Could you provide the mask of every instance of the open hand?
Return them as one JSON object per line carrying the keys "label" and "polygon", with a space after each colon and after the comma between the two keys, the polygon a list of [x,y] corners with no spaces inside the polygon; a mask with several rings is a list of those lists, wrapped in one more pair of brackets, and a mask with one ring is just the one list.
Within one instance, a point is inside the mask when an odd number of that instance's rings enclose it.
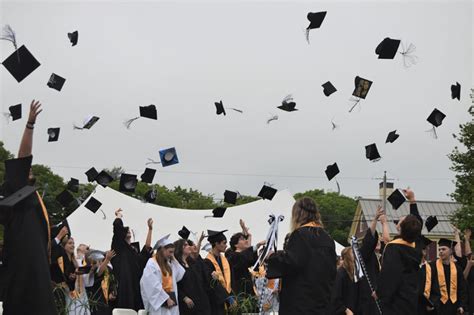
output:
{"label": "open hand", "polygon": [[408,201],[413,202],[415,202],[415,196],[413,191],[408,187],[407,189],[403,189],[403,192]]}
{"label": "open hand", "polygon": [[123,210],[120,208],[115,211],[115,216],[118,218],[123,218]]}
{"label": "open hand", "polygon": [[116,254],[114,250],[109,250],[111,251],[107,251],[105,257],[106,260],[110,262],[112,258],[113,258],[117,255]]}
{"label": "open hand", "polygon": [[30,110],[28,119],[28,123],[33,124],[35,124],[37,116],[42,112],[41,105],[42,104],[38,101],[33,100],[30,105]]}

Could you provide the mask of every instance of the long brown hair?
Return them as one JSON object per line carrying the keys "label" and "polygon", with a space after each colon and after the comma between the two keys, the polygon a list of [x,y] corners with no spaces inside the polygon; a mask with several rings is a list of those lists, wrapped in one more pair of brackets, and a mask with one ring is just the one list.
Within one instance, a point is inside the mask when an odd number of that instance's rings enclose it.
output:
{"label": "long brown hair", "polygon": [[294,231],[303,225],[311,222],[315,222],[322,225],[320,212],[319,208],[313,199],[309,197],[304,197],[297,200],[293,206],[292,210],[291,227],[291,231]]}
{"label": "long brown hair", "polygon": [[[74,250],[70,256],[66,251],[66,255],[69,260],[73,263],[76,268],[78,267],[78,264],[75,257]],[[64,248],[69,241],[70,240],[74,241],[74,238],[65,236],[67,237],[64,237],[61,242],[62,247]]]}
{"label": "long brown hair", "polygon": [[163,252],[163,251],[170,248],[174,248],[175,246],[174,244],[170,244],[158,249],[157,252],[155,256],[155,258],[160,268],[162,273],[167,275],[171,275],[172,273],[172,271],[167,259],[164,257]]}
{"label": "long brown hair", "polygon": [[354,263],[354,259],[352,255],[351,256],[352,251],[352,247],[346,247],[342,250],[341,255],[343,262],[341,268],[344,268],[348,275],[352,282],[353,280],[354,282],[354,268],[355,270]]}

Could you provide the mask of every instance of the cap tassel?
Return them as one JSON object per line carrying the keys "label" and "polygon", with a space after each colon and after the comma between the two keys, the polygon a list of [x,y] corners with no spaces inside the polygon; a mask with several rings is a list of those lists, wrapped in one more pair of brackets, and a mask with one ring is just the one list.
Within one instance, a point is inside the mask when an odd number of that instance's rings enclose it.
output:
{"label": "cap tassel", "polygon": [[335,124],[334,120],[331,120],[332,127],[332,131],[333,131],[339,127],[337,124]]}
{"label": "cap tassel", "polygon": [[148,161],[150,162],[146,162],[145,165],[154,164],[161,164],[161,162],[153,160],[154,159],[148,158]]}
{"label": "cap tassel", "polygon": [[11,117],[12,117],[11,113],[5,112],[3,114],[7,122],[8,124],[9,122]]}
{"label": "cap tassel", "polygon": [[309,34],[310,30],[309,28],[306,28],[305,32],[305,36],[308,44],[310,44]]}
{"label": "cap tassel", "polygon": [[413,54],[416,50],[416,46],[412,43],[411,42],[405,50],[405,46],[402,42],[402,52],[399,53],[402,54],[403,58],[403,61],[405,68],[408,68],[412,66],[413,65],[417,64],[418,60],[418,58],[417,56]]}
{"label": "cap tassel", "polygon": [[436,128],[433,126],[432,128],[426,131],[427,132],[429,132],[434,139],[438,139],[437,132],[436,133]]}
{"label": "cap tassel", "polygon": [[278,115],[273,115],[272,117],[267,120],[267,124],[271,124],[269,123],[276,120],[278,120],[279,116],[278,118]]}
{"label": "cap tassel", "polygon": [[228,108],[231,109],[237,112],[242,113],[243,113],[243,111],[239,109],[235,108]]}
{"label": "cap tassel", "polygon": [[361,99],[359,98],[352,97],[350,100],[350,101],[355,103],[354,104],[349,110],[349,113],[351,113],[355,107],[359,104]]}
{"label": "cap tassel", "polygon": [[9,41],[13,44],[14,48],[17,52],[18,61],[20,64],[20,57],[18,51],[16,37],[16,35],[11,26],[7,24],[7,25],[4,26],[2,36],[0,36],[0,40],[4,40]]}
{"label": "cap tassel", "polygon": [[340,186],[337,180],[336,179],[337,190],[337,194],[340,195],[341,191]]}
{"label": "cap tassel", "polygon": [[125,121],[124,124],[127,129],[130,129],[132,123],[136,120],[140,118],[140,116],[133,118]]}

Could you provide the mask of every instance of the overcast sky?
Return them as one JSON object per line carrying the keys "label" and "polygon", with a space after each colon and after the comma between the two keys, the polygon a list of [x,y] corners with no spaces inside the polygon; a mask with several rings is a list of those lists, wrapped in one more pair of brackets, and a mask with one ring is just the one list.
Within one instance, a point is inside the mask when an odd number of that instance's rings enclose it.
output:
{"label": "overcast sky", "polygon": [[[127,172],[141,175],[148,158],[158,159],[158,150],[175,146],[181,163],[164,169],[159,164],[155,182],[171,187],[178,185],[195,188],[220,198],[225,189],[237,190],[244,194],[256,195],[265,180],[279,189],[288,189],[294,193],[317,188],[336,191],[335,179],[329,183],[324,173],[327,165],[337,162],[341,171],[337,177],[342,193],[349,196],[377,197],[379,179],[385,169],[398,187],[412,186],[420,200],[449,200],[448,194],[454,190],[454,175],[449,169],[451,164],[447,156],[458,143],[451,135],[458,132],[458,125],[469,120],[470,90],[472,83],[472,5],[470,1],[420,2],[356,1],[304,2],[292,1],[138,2],[2,1],[0,5],[0,23],[10,25],[16,30],[19,45],[25,45],[41,63],[40,67],[19,85],[2,66],[0,72],[0,99],[3,112],[7,112],[9,105],[24,104],[23,120],[12,122],[1,118],[0,137],[9,150],[16,153],[27,116],[26,107],[33,98],[41,100],[44,108],[35,128],[34,162],[48,165],[67,180],[71,175],[85,182],[85,171],[94,165],[98,170],[121,165]],[[405,68],[400,54],[393,60],[379,60],[373,51],[385,36],[415,44],[419,63],[409,69]],[[371,80],[373,84],[367,96],[352,113],[348,113],[355,75]],[[138,119],[128,131],[122,121],[138,115],[138,107],[155,103],[158,109],[158,120]],[[328,11],[321,28],[310,31],[310,45],[305,41],[306,15],[310,12]],[[427,117],[435,107],[448,115],[438,131],[438,140],[430,137]],[[77,131],[71,127],[93,113],[101,118],[91,130]],[[299,110],[288,114],[276,108],[287,94],[292,94]],[[48,88],[46,84],[52,72],[67,78],[61,92]],[[365,146],[376,142],[382,159],[374,164],[365,158]],[[227,106],[243,109],[243,114],[228,110],[227,116],[216,116],[214,102],[220,100]],[[50,127],[61,127],[59,142],[48,143],[46,130]],[[321,84],[330,80],[339,91],[329,97],[323,96]],[[457,80],[462,86],[461,101],[451,99],[450,88]],[[387,133],[396,129],[401,136],[394,144],[384,144]],[[12,44],[0,42],[2,61],[13,52]],[[71,47],[66,33],[79,30],[79,45]],[[266,119],[278,114],[279,119],[268,124]],[[331,119],[340,127],[331,131]]]}

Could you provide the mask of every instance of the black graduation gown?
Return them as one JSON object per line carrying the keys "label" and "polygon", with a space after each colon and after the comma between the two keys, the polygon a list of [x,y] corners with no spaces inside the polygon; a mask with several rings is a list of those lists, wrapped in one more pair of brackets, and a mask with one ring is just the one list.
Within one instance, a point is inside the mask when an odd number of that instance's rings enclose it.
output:
{"label": "black graduation gown", "polygon": [[[200,256],[195,260],[188,258],[189,267],[182,265],[185,269],[185,273],[181,281],[178,282],[179,302],[179,311],[180,315],[207,315],[211,313],[211,311],[205,279],[206,278],[204,262],[202,258]],[[185,296],[189,298],[194,302],[194,307],[190,310],[184,301]]]}
{"label": "black graduation gown", "polygon": [[150,257],[150,251],[144,247],[139,254],[125,239],[127,232],[127,228],[124,227],[123,222],[120,218],[116,218],[113,224],[114,229],[113,231],[112,250],[115,250],[116,255],[111,261],[113,268],[113,273],[118,284],[116,306],[118,308],[126,308],[133,309],[137,311],[144,308],[140,290],[140,280],[147,261]]}
{"label": "black graduation gown", "polygon": [[[209,288],[208,292],[208,296],[210,304],[211,311],[208,315],[222,315],[226,314],[226,300],[230,297],[226,290],[219,281],[212,279],[212,272],[216,271],[215,267],[211,261],[207,259],[204,259],[204,262],[206,269],[207,278],[205,282],[207,287]],[[220,258],[216,258],[221,270],[223,270],[221,260]],[[232,268],[231,270],[231,280],[232,278]]]}
{"label": "black graduation gown", "polygon": [[[456,264],[455,264],[457,271],[457,301],[453,304],[450,299],[444,304],[441,301],[441,294],[439,288],[438,273],[436,267],[436,261],[431,263],[433,281],[436,282],[438,290],[436,293],[437,298],[438,299],[434,300],[435,307],[437,311],[437,315],[446,315],[457,314],[457,309],[462,306],[466,315],[467,312],[467,299],[466,284],[463,275],[463,270]],[[449,298],[450,290],[450,277],[451,273],[449,265],[444,265],[443,263],[443,267],[446,281],[447,292]]]}
{"label": "black graduation gown", "polygon": [[382,266],[379,278],[376,292],[381,304],[382,310],[384,315],[416,315],[418,307],[418,274],[420,262],[418,250],[406,245],[388,243],[385,249]]}
{"label": "black graduation gown", "polygon": [[[421,268],[419,269],[418,274],[418,315],[434,315],[437,313],[434,311],[427,311],[427,306],[429,306],[429,303],[425,297],[424,292],[427,279],[426,276],[426,264],[423,264]],[[432,271],[431,280],[431,287],[429,301],[434,304],[433,300],[434,301],[440,298],[436,295],[439,293],[439,289],[437,286],[437,281],[434,281],[433,277],[433,273]]]}
{"label": "black graduation gown", "polygon": [[471,269],[468,275],[466,283],[467,283],[468,295],[468,301],[469,311],[472,313],[470,314],[474,314],[474,267],[471,267]]}
{"label": "black graduation gown", "polygon": [[[362,244],[360,248],[360,252],[372,285],[376,290],[377,281],[380,270],[380,263],[375,251],[379,237],[376,230],[373,236],[369,228],[365,236],[362,241]],[[359,301],[358,306],[358,314],[363,315],[379,315],[375,301],[372,297],[372,292],[365,276],[357,282]]]}
{"label": "black graduation gown", "polygon": [[244,293],[248,295],[255,295],[253,288],[253,284],[252,277],[248,269],[253,266],[258,258],[258,256],[253,247],[250,247],[241,252],[236,252],[229,249],[226,253],[226,257],[228,260],[232,270],[232,289],[235,295],[240,295],[238,294]]}
{"label": "black graduation gown", "polygon": [[327,315],[330,310],[329,306],[333,287],[336,275],[336,260],[335,245],[333,240],[324,229],[317,227],[301,227],[293,232],[289,238],[286,250],[277,252],[268,258],[267,278],[281,278],[280,306],[279,315],[292,315],[296,314],[301,315]]}
{"label": "black graduation gown", "polygon": [[[91,308],[91,315],[112,315],[112,308],[107,301],[104,295],[102,288],[102,281],[104,280],[105,272],[99,277],[96,271],[94,275],[94,282],[93,286],[86,288],[89,298],[95,301],[94,305]],[[112,273],[112,270],[107,266],[107,272]],[[109,283],[109,294],[112,290]]]}
{"label": "black graduation gown", "polygon": [[[19,203],[10,211],[2,214],[2,223],[5,227],[4,234],[4,243],[3,262],[5,267],[6,285],[4,297],[3,310],[4,315],[14,314],[16,315],[29,314],[46,315],[57,314],[54,302],[50,277],[48,243],[48,226],[36,192]],[[3,189],[4,196],[7,196],[27,185],[28,181],[28,176],[32,161],[32,156],[5,161],[5,181]]]}
{"label": "black graduation gown", "polygon": [[337,315],[345,315],[345,310],[348,308],[356,315],[360,314],[357,312],[358,296],[358,287],[356,283],[350,278],[345,268],[341,266],[337,271],[335,283],[331,300],[332,314]]}

